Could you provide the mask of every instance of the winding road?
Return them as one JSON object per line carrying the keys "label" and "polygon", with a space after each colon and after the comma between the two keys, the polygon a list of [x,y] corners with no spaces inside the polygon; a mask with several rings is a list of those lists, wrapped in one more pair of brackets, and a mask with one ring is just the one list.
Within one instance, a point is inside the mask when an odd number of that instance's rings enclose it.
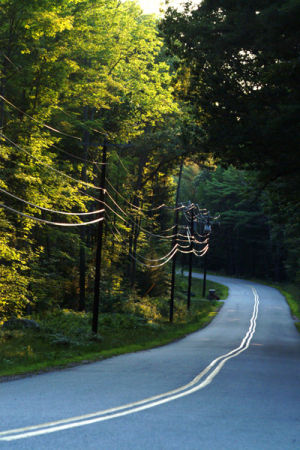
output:
{"label": "winding road", "polygon": [[229,286],[230,294],[219,314],[209,326],[172,344],[155,349],[121,356],[99,362],[13,381],[0,383],[0,449],[61,450],[65,449],[96,450],[220,450],[279,450],[300,449],[300,336],[295,327],[288,307],[282,295],[275,289],[255,283],[241,280],[210,276],[209,278]]}

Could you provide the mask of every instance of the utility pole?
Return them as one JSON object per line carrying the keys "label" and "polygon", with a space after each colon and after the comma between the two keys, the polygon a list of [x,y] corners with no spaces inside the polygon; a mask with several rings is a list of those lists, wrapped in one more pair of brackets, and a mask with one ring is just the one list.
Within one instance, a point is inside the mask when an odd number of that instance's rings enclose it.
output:
{"label": "utility pole", "polygon": [[203,269],[203,288],[202,297],[205,298],[206,292],[206,284],[207,268],[207,254],[206,252],[204,256]]}
{"label": "utility pole", "polygon": [[[207,251],[204,256],[203,278],[203,288],[202,297],[205,298],[206,292],[206,285],[207,267]],[[208,211],[206,222],[204,225],[204,235],[209,235],[211,232],[210,214]]]}
{"label": "utility pole", "polygon": [[[98,225],[97,238],[96,258],[95,271],[94,299],[93,307],[92,330],[96,334],[98,330],[98,320],[100,297],[100,288],[101,270],[102,250],[103,236],[104,220],[101,220]],[[100,183],[100,192],[99,199],[102,204],[104,209],[105,190],[106,184],[106,173],[107,151],[107,142],[105,141],[103,146],[102,163],[102,167]],[[105,212],[102,213],[104,219]]]}
{"label": "utility pole", "polygon": [[[80,275],[79,286],[80,290],[79,303],[79,311],[85,311],[85,300],[86,294],[85,290],[86,274],[86,252],[85,248],[86,240],[86,232],[84,228],[85,227],[81,227],[80,234],[80,262],[79,266],[80,270],[79,269]],[[84,162],[81,173],[81,177],[84,182],[88,181],[87,180],[86,167],[86,163],[88,154],[88,150],[90,142],[90,133],[86,128],[83,135],[83,154]],[[88,106],[84,106],[84,121],[88,121]]]}
{"label": "utility pole", "polygon": [[188,311],[189,309],[190,311],[191,299],[191,294],[192,274],[192,263],[193,259],[194,239],[194,205],[192,205],[192,208],[190,212],[191,216],[190,222],[191,240],[189,258],[189,267],[188,286],[187,306]]}
{"label": "utility pole", "polygon": [[[175,225],[174,232],[174,236],[172,240],[172,249],[175,249],[174,248],[177,243],[178,236],[178,232],[179,212],[178,207],[180,188],[182,175],[183,165],[183,159],[182,157],[180,168],[178,181],[176,194],[176,198],[175,207],[176,207],[175,214],[175,219],[174,221]],[[173,255],[172,264],[171,287],[170,304],[170,308],[169,319],[171,323],[173,322],[174,304],[175,283],[176,267],[177,252]]]}

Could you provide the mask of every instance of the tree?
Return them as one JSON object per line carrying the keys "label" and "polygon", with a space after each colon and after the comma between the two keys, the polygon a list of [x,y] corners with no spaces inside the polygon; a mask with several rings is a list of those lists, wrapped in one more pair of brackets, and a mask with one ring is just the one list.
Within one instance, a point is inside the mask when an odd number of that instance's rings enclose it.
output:
{"label": "tree", "polygon": [[[213,214],[220,213],[220,219],[213,224],[213,229],[210,241],[210,249],[208,255],[208,262],[211,270],[223,271],[230,275],[258,277],[275,279],[279,281],[285,278],[286,274],[283,264],[285,257],[283,232],[279,233],[278,227],[274,222],[272,216],[265,213],[266,194],[260,197],[258,189],[253,188],[253,174],[230,167],[226,170],[219,167],[215,171],[201,170],[190,182],[190,189],[195,192],[195,201],[209,210]],[[182,200],[186,200],[190,197],[186,193]]]}
{"label": "tree", "polygon": [[276,0],[244,2],[228,0],[220,1],[205,0],[194,10],[188,2],[183,13],[169,8],[161,26],[170,51],[178,57],[182,68],[181,72],[185,80],[185,99],[193,104],[195,118],[201,122],[207,137],[205,148],[224,164],[233,164],[239,168],[259,170],[261,184],[267,184],[278,180],[286,185],[282,197],[296,204],[300,189],[298,175],[300,163],[299,155],[300,131],[300,98],[298,86],[300,78],[299,39],[300,28],[299,21],[300,2],[296,0]]}
{"label": "tree", "polygon": [[[130,168],[131,176],[121,178],[116,147],[109,146],[108,176],[112,184],[134,200],[137,183],[146,208],[152,201],[152,173],[160,180],[168,177],[168,162],[176,160],[176,154],[170,146],[164,151],[162,164],[156,160],[161,148],[157,142],[145,150],[136,140],[144,134],[150,136],[155,125],[163,129],[164,122],[177,114],[177,105],[172,96],[172,78],[168,62],[161,57],[162,44],[154,17],[144,16],[140,8],[133,1],[101,0],[47,0],[37,1],[4,0],[0,6],[0,40],[2,51],[0,58],[0,115],[1,137],[0,145],[1,189],[1,203],[16,210],[1,209],[0,233],[1,237],[0,256],[1,272],[7,280],[16,279],[16,283],[0,283],[1,305],[5,305],[5,314],[19,314],[29,300],[37,300],[40,308],[56,305],[78,307],[78,254],[87,251],[86,263],[87,275],[80,280],[88,289],[93,275],[93,253],[96,237],[93,229],[82,235],[76,230],[50,228],[30,219],[29,215],[45,220],[59,220],[50,210],[68,212],[100,209],[96,198],[97,192],[90,184],[97,183],[99,168],[99,155],[105,137],[113,144],[122,141],[132,141],[133,147],[125,154],[124,165]],[[122,269],[127,263],[119,264],[125,254],[120,243],[114,242],[108,223],[105,227],[105,267],[112,280],[113,290],[117,290],[123,277]],[[107,204],[115,209],[108,218],[126,234],[138,217],[130,211],[130,221],[122,225],[116,215],[127,201],[117,198],[118,207],[114,202],[115,192],[111,191],[106,199]],[[133,231],[133,245],[147,247],[146,237]],[[65,216],[66,221],[79,221],[79,217]],[[89,187],[80,183],[80,179],[90,183]],[[166,188],[164,200],[171,193]]]}

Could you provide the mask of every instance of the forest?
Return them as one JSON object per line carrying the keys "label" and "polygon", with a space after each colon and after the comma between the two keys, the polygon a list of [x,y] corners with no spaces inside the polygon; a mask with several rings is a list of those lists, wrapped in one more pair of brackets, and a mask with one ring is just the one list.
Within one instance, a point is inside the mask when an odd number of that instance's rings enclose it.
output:
{"label": "forest", "polygon": [[[0,0],[0,324],[10,319],[64,310],[91,314],[98,296],[100,314],[131,312],[153,320],[159,313],[168,320],[172,261],[176,258],[177,270],[188,266],[191,256],[195,269],[201,271],[205,260],[208,271],[232,276],[292,284],[298,290],[300,283],[300,216],[299,212],[300,170],[300,61],[299,56],[300,0],[256,0],[249,2],[226,0],[204,0],[195,7],[187,1],[183,10],[168,8],[163,16],[145,15],[136,1],[127,0]],[[191,205],[197,208],[195,229],[191,215]],[[204,231],[209,223],[210,233]]]}

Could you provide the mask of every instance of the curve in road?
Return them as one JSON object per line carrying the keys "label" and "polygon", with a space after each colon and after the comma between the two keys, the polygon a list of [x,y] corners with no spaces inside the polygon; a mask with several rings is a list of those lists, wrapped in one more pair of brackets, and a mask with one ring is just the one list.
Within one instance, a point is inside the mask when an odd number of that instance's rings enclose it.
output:
{"label": "curve in road", "polygon": [[[259,297],[255,288],[251,287],[254,297],[254,305],[249,327],[241,343],[238,347],[223,355],[215,359],[199,374],[189,383],[174,390],[149,398],[128,404],[102,411],[48,423],[0,432],[0,441],[11,441],[59,431],[105,421],[142,411],[180,398],[191,394],[209,385],[220,371],[226,362],[231,359],[236,357],[241,353],[248,349],[253,336],[255,332],[259,303]],[[202,381],[201,381],[206,374],[208,376]]]}
{"label": "curve in road", "polygon": [[[62,371],[0,384],[0,448],[37,450],[66,448],[79,449],[164,449],[196,450],[269,449],[300,449],[299,428],[300,340],[283,297],[275,289],[241,280],[218,277],[209,278],[230,286],[230,295],[224,306],[211,324],[206,328],[170,345],[151,350],[121,356],[99,362]],[[134,421],[129,417],[134,414]]]}

